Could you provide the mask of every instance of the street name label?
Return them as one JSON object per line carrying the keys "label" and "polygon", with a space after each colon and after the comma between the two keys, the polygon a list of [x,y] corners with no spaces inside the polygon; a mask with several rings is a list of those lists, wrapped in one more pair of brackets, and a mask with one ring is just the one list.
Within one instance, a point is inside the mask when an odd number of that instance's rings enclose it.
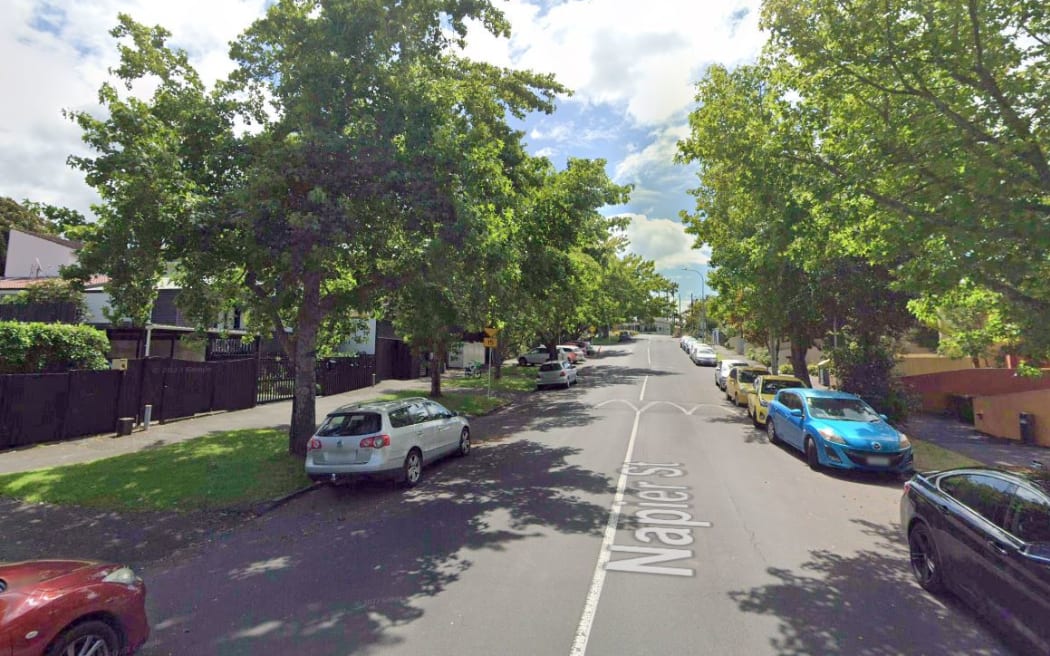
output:
{"label": "street name label", "polygon": [[693,576],[696,572],[691,568],[673,564],[693,557],[693,550],[688,548],[694,541],[693,529],[712,527],[711,522],[694,520],[690,504],[692,495],[688,486],[671,484],[667,479],[681,478],[686,474],[680,463],[662,463],[628,462],[622,472],[629,477],[653,477],[660,481],[638,480],[634,486],[634,495],[638,500],[624,500],[636,507],[633,511],[634,524],[640,526],[633,533],[635,539],[642,544],[655,546],[633,546],[612,544],[609,548],[611,554],[626,554],[630,556],[607,562],[604,568],[608,571],[613,571],[671,576]]}

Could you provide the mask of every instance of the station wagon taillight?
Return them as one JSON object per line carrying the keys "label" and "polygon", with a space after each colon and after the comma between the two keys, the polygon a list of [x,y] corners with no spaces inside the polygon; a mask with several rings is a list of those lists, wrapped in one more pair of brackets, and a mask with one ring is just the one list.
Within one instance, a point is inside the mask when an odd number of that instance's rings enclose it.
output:
{"label": "station wagon taillight", "polygon": [[384,434],[384,435],[363,438],[360,442],[359,446],[362,448],[374,448],[379,449],[390,445],[390,437]]}
{"label": "station wagon taillight", "polygon": [[318,438],[314,437],[308,443],[308,450],[318,450],[322,448],[321,442]]}

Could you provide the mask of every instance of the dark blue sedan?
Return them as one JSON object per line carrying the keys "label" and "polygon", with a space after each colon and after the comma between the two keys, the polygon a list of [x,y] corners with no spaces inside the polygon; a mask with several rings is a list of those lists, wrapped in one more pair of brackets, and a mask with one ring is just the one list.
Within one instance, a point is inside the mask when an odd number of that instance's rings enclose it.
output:
{"label": "dark blue sedan", "polygon": [[805,454],[809,466],[814,469],[824,467],[889,472],[904,474],[912,472],[913,462],[911,445],[907,437],[887,423],[884,417],[855,395],[843,392],[800,388],[780,390],[770,403],[767,430],[771,443],[784,442]]}

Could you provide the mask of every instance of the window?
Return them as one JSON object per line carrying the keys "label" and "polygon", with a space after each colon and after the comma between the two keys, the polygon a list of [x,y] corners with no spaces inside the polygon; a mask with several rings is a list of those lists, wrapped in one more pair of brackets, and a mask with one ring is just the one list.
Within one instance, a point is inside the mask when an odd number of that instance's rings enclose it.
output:
{"label": "window", "polygon": [[793,409],[802,409],[802,403],[800,398],[794,394],[786,393],[788,394],[781,394],[779,398],[781,403],[790,410]]}
{"label": "window", "polygon": [[451,412],[442,406],[432,401],[427,401],[426,406],[432,418],[439,419],[446,419],[452,416]]}
{"label": "window", "polygon": [[740,371],[738,376],[739,382],[744,383],[753,383],[759,374],[759,372],[755,371]]}
{"label": "window", "polygon": [[782,389],[797,388],[804,386],[800,382],[796,381],[772,380],[768,381],[764,380],[762,384],[762,394],[774,394]]}
{"label": "window", "polygon": [[353,436],[366,435],[379,432],[381,428],[380,415],[373,413],[353,413],[349,414],[330,415],[316,434],[323,436]]}
{"label": "window", "polygon": [[429,421],[431,418],[424,404],[420,402],[413,402],[408,407],[408,411],[412,424],[417,424]]}
{"label": "window", "polygon": [[405,427],[411,425],[412,419],[406,406],[392,411],[389,414],[390,421],[392,427],[397,428]]}
{"label": "window", "polygon": [[981,474],[960,474],[946,477],[939,481],[939,487],[960,502],[1001,528],[1006,528],[1006,511],[1010,504],[1015,484],[1000,478]]}
{"label": "window", "polygon": [[816,418],[865,422],[879,421],[880,416],[861,399],[843,398],[812,397],[807,400],[812,416]]}
{"label": "window", "polygon": [[1037,542],[1050,544],[1050,503],[1047,499],[1024,488],[1018,488],[1011,510],[1011,514],[1008,531],[1025,542]]}

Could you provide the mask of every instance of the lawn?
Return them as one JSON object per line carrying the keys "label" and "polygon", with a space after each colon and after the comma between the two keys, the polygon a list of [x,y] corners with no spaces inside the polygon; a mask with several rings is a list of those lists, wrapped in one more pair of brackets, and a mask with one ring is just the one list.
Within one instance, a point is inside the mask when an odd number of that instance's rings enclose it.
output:
{"label": "lawn", "polygon": [[[507,404],[510,400],[499,396],[489,396],[484,393],[485,389],[458,391],[450,388],[448,379],[442,382],[443,396],[434,400],[451,410],[470,417],[483,415]],[[405,390],[397,392],[385,394],[372,400],[390,400],[421,396],[426,396],[418,391]]]}
{"label": "lawn", "polygon": [[981,463],[970,458],[939,446],[913,438],[911,438],[914,457],[914,467],[916,471],[937,471],[959,467],[979,466]]}
{"label": "lawn", "polygon": [[[530,391],[535,387],[536,373],[536,367],[522,367],[516,364],[505,364],[501,369],[501,378],[497,380],[494,376],[491,382],[493,392],[519,392]],[[479,377],[465,377],[455,374],[443,380],[443,385],[453,389],[487,390],[489,383],[489,378],[486,371]]]}
{"label": "lawn", "polygon": [[0,476],[0,495],[19,498],[29,501],[117,510],[180,510],[216,509],[244,506],[282,496],[308,484],[301,459],[287,454],[288,439],[285,432],[273,429],[249,429],[215,433],[195,439],[92,462]]}

